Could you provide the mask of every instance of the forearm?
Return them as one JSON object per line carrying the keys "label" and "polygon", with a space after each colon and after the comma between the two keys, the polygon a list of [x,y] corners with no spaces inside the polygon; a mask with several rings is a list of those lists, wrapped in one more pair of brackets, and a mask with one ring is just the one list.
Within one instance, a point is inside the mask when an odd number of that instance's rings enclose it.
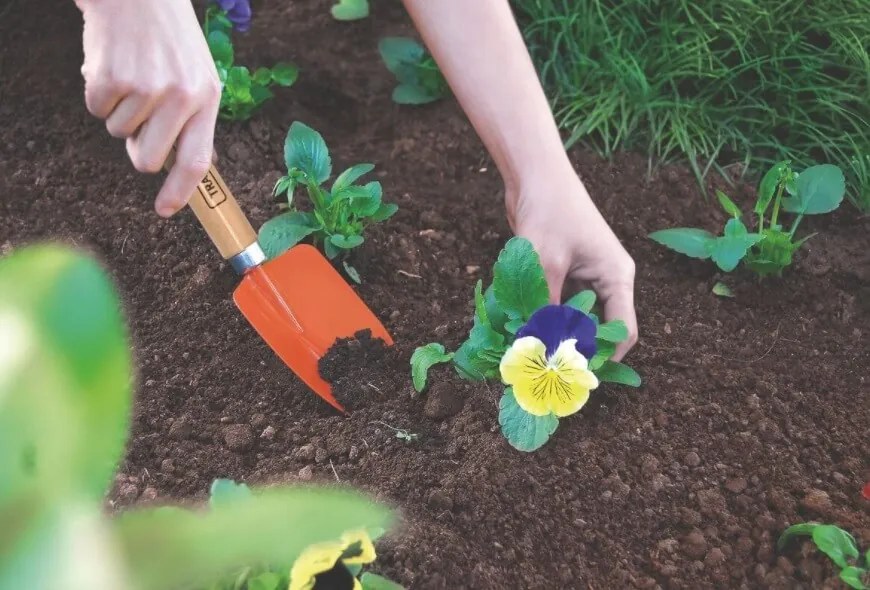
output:
{"label": "forearm", "polygon": [[547,101],[507,0],[404,0],[405,6],[467,115],[493,158],[509,190],[514,189],[530,174],[545,174],[552,170],[569,165],[558,131]]}

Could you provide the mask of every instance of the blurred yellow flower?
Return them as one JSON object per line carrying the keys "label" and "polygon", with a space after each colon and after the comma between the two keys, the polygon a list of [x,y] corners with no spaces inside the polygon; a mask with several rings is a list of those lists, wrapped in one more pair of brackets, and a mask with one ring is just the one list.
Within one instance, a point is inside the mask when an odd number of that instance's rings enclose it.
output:
{"label": "blurred yellow flower", "polygon": [[362,590],[361,583],[345,566],[370,564],[376,559],[375,548],[368,534],[364,530],[345,532],[340,541],[315,544],[305,549],[293,565],[290,574],[289,590],[319,590],[323,588],[346,590]]}
{"label": "blurred yellow flower", "polygon": [[561,342],[553,354],[548,357],[546,344],[537,337],[527,336],[517,339],[501,358],[500,371],[503,382],[512,387],[517,404],[528,413],[538,416],[553,414],[561,418],[579,411],[589,398],[590,391],[598,387],[599,380],[588,368],[588,360],[576,349],[576,339],[568,339]]}

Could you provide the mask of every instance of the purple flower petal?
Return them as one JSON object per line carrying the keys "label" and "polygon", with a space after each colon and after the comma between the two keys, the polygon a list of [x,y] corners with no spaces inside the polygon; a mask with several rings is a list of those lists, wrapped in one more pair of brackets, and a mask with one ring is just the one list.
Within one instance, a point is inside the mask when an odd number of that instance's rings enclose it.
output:
{"label": "purple flower petal", "polygon": [[597,330],[594,321],[584,313],[567,305],[548,305],[536,311],[525,325],[517,331],[516,337],[534,336],[545,343],[548,357],[552,355],[563,341],[571,339],[576,339],[575,349],[588,359],[592,359],[596,351],[595,336]]}
{"label": "purple flower petal", "polygon": [[238,0],[213,0],[214,3],[222,10],[226,11],[230,11],[236,4]]}
{"label": "purple flower petal", "polygon": [[249,29],[252,13],[250,4],[250,0],[211,0],[222,10],[227,13],[227,17],[233,24],[235,29],[241,32],[245,32]]}

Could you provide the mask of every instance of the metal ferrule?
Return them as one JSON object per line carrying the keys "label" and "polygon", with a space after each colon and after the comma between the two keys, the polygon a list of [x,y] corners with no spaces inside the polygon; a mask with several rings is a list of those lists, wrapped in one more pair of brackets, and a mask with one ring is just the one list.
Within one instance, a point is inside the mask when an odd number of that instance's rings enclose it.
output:
{"label": "metal ferrule", "polygon": [[243,275],[257,267],[265,261],[266,257],[259,244],[255,241],[242,251],[228,259],[231,266],[238,275]]}

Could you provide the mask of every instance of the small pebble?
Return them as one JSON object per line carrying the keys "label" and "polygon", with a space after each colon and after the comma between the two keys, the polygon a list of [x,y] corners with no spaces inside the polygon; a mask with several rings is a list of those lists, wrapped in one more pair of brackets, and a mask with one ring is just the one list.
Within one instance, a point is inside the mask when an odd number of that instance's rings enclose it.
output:
{"label": "small pebble", "polygon": [[313,468],[310,464],[301,469],[298,473],[298,477],[302,480],[307,481],[312,479],[313,475]]}
{"label": "small pebble", "polygon": [[699,456],[696,452],[692,451],[687,454],[684,459],[685,464],[691,467],[697,467],[702,462]]}
{"label": "small pebble", "polygon": [[224,441],[228,449],[234,452],[246,452],[254,445],[254,435],[249,425],[245,424],[233,424],[224,428],[223,433]]}

